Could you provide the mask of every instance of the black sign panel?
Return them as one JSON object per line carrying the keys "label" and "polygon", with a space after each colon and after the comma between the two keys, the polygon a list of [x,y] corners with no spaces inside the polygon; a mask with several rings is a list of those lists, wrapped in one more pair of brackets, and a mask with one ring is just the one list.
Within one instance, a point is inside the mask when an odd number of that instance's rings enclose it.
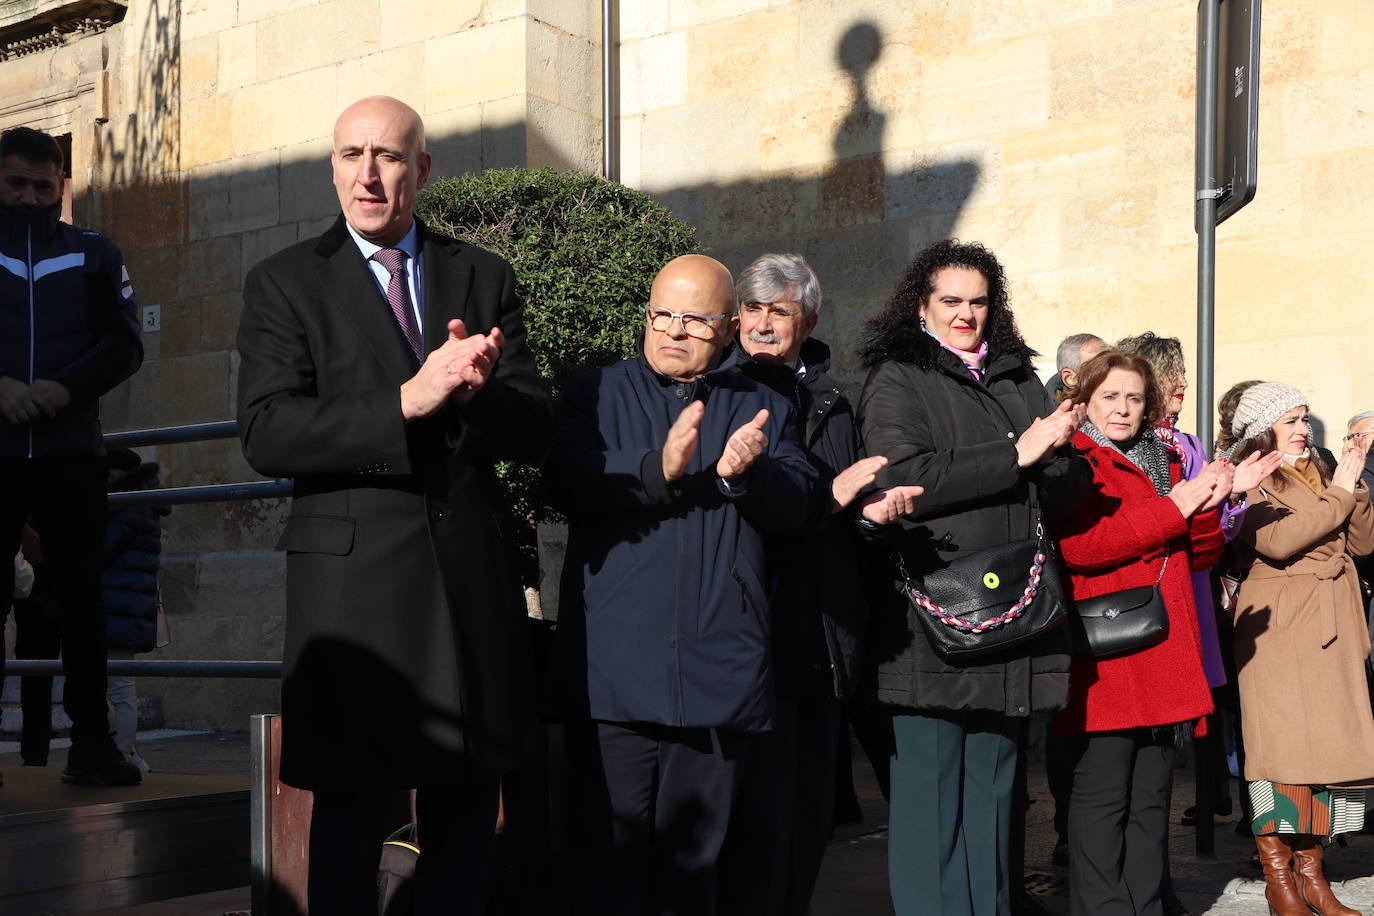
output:
{"label": "black sign panel", "polygon": [[1261,0],[1220,0],[1219,9],[1217,139],[1216,181],[1223,194],[1217,199],[1216,220],[1218,224],[1242,208],[1254,198],[1257,185],[1257,151]]}

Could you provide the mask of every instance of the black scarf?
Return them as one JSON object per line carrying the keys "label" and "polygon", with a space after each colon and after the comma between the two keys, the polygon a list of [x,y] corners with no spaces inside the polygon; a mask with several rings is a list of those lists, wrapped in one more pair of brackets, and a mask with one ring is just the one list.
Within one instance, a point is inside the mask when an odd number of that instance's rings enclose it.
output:
{"label": "black scarf", "polygon": [[1085,422],[1081,430],[1099,445],[1116,450],[1121,453],[1134,465],[1147,475],[1159,496],[1166,496],[1172,489],[1172,480],[1169,465],[1169,451],[1154,429],[1147,429],[1126,443],[1118,443],[1111,440],[1090,422]]}

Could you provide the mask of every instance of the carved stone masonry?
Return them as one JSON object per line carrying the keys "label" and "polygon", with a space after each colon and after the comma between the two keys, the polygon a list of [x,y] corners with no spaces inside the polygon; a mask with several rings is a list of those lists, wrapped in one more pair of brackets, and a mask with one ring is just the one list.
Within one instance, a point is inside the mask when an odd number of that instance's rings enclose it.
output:
{"label": "carved stone masonry", "polygon": [[0,61],[11,59],[59,47],[68,42],[101,32],[123,19],[127,5],[123,0],[17,0],[0,0]]}

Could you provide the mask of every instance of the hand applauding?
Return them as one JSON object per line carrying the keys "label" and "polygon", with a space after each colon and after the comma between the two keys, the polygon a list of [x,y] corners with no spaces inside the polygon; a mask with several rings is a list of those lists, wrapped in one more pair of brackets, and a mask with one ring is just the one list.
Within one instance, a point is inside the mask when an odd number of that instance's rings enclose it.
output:
{"label": "hand applauding", "polygon": [[1018,439],[1015,444],[1019,467],[1028,467],[1045,459],[1056,449],[1066,444],[1083,422],[1086,415],[1086,406],[1074,405],[1069,400],[1063,400],[1055,411],[1048,416],[1036,419]]}
{"label": "hand applauding", "polygon": [[769,415],[767,409],[761,409],[752,420],[735,430],[727,442],[723,453],[716,465],[716,474],[728,483],[733,482],[743,475],[767,447],[769,441],[763,430]]}
{"label": "hand applauding", "polygon": [[924,492],[924,487],[911,485],[909,486],[895,486],[878,492],[867,498],[862,505],[861,513],[864,519],[878,525],[890,524],[914,511],[917,497]]}
{"label": "hand applauding", "polygon": [[433,414],[451,397],[461,406],[468,404],[489,379],[504,344],[504,333],[496,327],[486,334],[467,335],[464,323],[459,318],[448,322],[449,336],[445,343],[427,356],[416,375],[402,385],[400,390],[402,415],[408,421]]}

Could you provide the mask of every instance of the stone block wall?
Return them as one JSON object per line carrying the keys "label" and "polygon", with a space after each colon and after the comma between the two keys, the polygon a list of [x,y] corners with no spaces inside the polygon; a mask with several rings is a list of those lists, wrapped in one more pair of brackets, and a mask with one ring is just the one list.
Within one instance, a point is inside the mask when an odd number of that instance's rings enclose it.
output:
{"label": "stone block wall", "polygon": [[[924,244],[949,234],[990,245],[1007,266],[1018,323],[1050,373],[1058,340],[1087,329],[1111,340],[1147,329],[1181,337],[1191,360],[1195,346],[1196,239],[1193,230],[1196,4],[1165,0],[969,0],[965,2],[781,0],[663,0],[621,6],[623,178],[667,201],[700,229],[702,241],[736,270],[764,250],[800,250],[818,268],[828,304],[818,333],[835,344],[841,376],[862,383],[852,352],[861,324],[881,306],[909,258]],[[1268,0],[1262,25],[1260,188],[1254,203],[1220,227],[1217,280],[1217,389],[1248,377],[1282,378],[1308,390],[1331,445],[1351,413],[1374,405],[1365,356],[1374,340],[1374,290],[1370,289],[1374,132],[1368,101],[1374,88],[1374,6],[1365,0]]]}

